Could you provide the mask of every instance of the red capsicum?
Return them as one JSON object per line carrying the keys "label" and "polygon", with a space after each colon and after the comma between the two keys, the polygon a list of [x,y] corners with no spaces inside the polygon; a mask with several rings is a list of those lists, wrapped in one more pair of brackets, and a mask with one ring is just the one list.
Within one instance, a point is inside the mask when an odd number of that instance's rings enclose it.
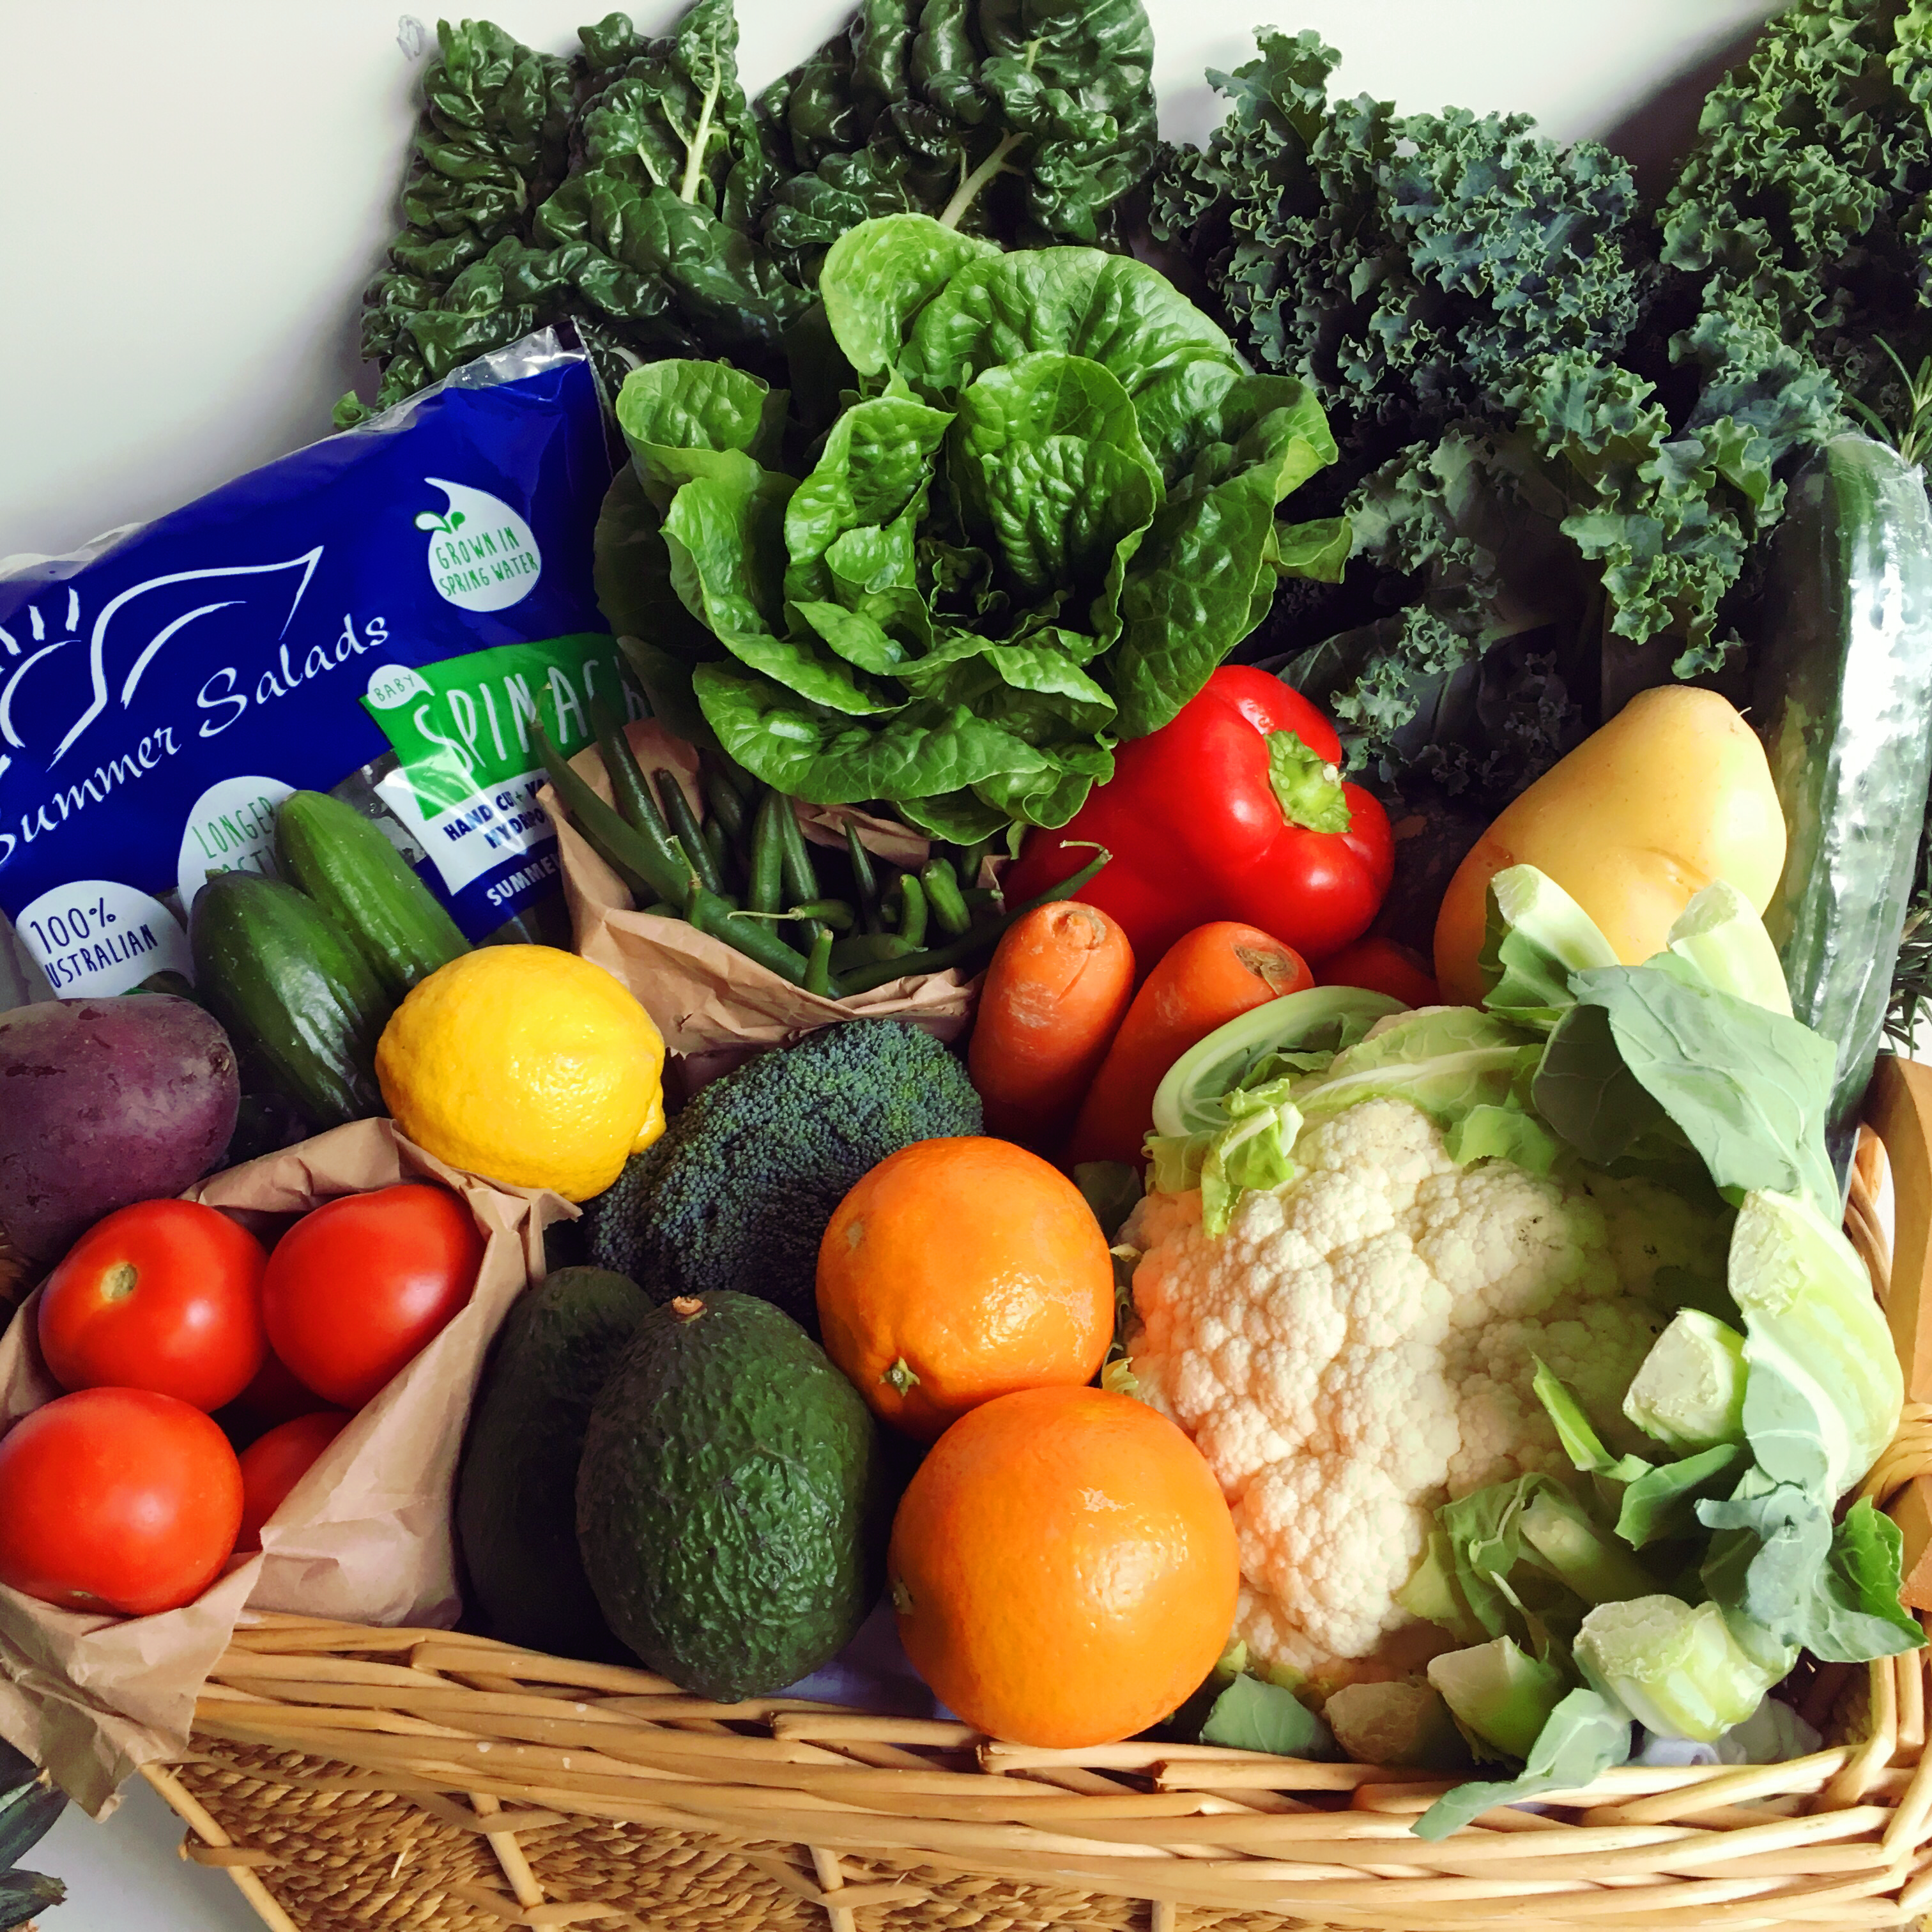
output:
{"label": "red capsicum", "polygon": [[1073,874],[1101,844],[1112,860],[1076,896],[1105,911],[1125,929],[1144,974],[1181,934],[1211,920],[1239,920],[1260,928],[1316,963],[1358,938],[1372,922],[1392,878],[1394,848],[1387,814],[1369,792],[1340,778],[1340,742],[1333,727],[1310,701],[1264,672],[1248,667],[1222,667],[1166,726],[1119,749],[1114,778],[1096,788],[1068,826],[1032,832],[1004,885],[1010,898],[1027,898]]}

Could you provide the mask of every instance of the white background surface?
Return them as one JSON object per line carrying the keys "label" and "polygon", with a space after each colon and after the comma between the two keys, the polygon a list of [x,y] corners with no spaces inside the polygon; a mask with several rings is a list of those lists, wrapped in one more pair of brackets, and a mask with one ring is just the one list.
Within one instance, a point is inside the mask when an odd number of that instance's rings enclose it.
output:
{"label": "white background surface", "polygon": [[[360,377],[355,328],[361,288],[382,260],[411,130],[416,61],[398,45],[397,0],[0,0],[0,554],[68,550],[100,530],[162,512],[252,466],[326,434],[330,405]],[[1150,0],[1162,123],[1170,137],[1198,137],[1220,118],[1202,72],[1249,58],[1254,19],[1318,29],[1345,53],[1339,87],[1394,99],[1403,107],[1532,112],[1559,138],[1610,135],[1640,160],[1683,131],[1701,87],[1671,88],[1771,10],[1763,0]],[[45,1921],[46,1932],[249,1932],[260,1924],[223,1874],[177,1860],[180,1826],[138,1780],[121,1813],[101,1828],[70,1810],[28,1861],[68,1882],[70,1902]],[[743,78],[760,88],[818,44],[844,14],[838,0],[739,0]],[[531,44],[566,52],[594,7],[556,0],[477,6]],[[633,17],[662,28],[674,10],[651,4]]]}

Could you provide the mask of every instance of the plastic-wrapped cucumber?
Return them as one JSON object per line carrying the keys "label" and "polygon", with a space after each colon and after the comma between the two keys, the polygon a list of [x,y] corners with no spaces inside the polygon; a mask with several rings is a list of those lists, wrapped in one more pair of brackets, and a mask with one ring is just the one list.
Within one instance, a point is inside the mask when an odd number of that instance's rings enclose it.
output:
{"label": "plastic-wrapped cucumber", "polygon": [[1892,449],[1858,433],[1828,442],[1795,480],[1774,548],[1756,667],[1754,712],[1786,821],[1790,844],[1784,874],[1764,918],[1779,952],[1796,1017],[1838,1046],[1831,1124],[1832,1148],[1842,1177],[1849,1159],[1858,1108],[1876,1057],[1909,899],[1932,765],[1932,517],[1921,472]]}

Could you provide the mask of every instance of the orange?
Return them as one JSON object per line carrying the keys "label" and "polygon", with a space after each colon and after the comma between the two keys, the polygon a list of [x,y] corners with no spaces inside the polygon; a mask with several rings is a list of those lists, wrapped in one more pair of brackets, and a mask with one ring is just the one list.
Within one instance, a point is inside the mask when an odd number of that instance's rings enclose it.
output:
{"label": "orange", "polygon": [[1112,1262],[1104,1234],[1078,1190],[1045,1160],[1005,1141],[958,1136],[912,1143],[872,1168],[842,1201],[823,1236],[817,1270],[817,1299],[824,1347],[880,1418],[927,1442],[975,1405],[1019,1389],[1090,1382],[1104,1359],[1115,1318]]}
{"label": "orange", "polygon": [[1204,1459],[1176,1426],[1128,1396],[1097,1389],[1052,1388],[1013,1394],[977,1408],[949,1430],[924,1460],[900,1501],[887,1564],[900,1634],[908,1658],[941,1702],[974,1727],[1007,1742],[1056,1748],[1080,1748],[1130,1737],[1171,1714],[1205,1678],[1229,1640],[1236,1610],[1240,1564],[1229,1510]]}

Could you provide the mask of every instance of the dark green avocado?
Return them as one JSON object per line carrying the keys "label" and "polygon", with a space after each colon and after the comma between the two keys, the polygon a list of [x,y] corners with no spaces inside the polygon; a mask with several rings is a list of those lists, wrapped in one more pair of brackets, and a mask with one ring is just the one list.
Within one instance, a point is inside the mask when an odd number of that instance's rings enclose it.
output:
{"label": "dark green avocado", "polygon": [[777,1690],[829,1660],[851,1639],[879,1592],[892,1497],[876,1421],[855,1390],[798,1324],[767,1300],[724,1290],[673,1300],[647,1314],[630,1340],[594,1407],[578,1474],[576,1521],[584,1569],[608,1626],[648,1666],[698,1696],[728,1701]]}
{"label": "dark green avocado", "polygon": [[565,1657],[626,1661],[626,1654],[606,1627],[582,1567],[574,1532],[578,1466],[595,1400],[621,1352],[651,1305],[641,1289],[623,1276],[592,1267],[560,1268],[517,1300],[502,1328],[479,1387],[457,1482],[454,1523],[474,1600],[488,1634],[503,1641]]}

